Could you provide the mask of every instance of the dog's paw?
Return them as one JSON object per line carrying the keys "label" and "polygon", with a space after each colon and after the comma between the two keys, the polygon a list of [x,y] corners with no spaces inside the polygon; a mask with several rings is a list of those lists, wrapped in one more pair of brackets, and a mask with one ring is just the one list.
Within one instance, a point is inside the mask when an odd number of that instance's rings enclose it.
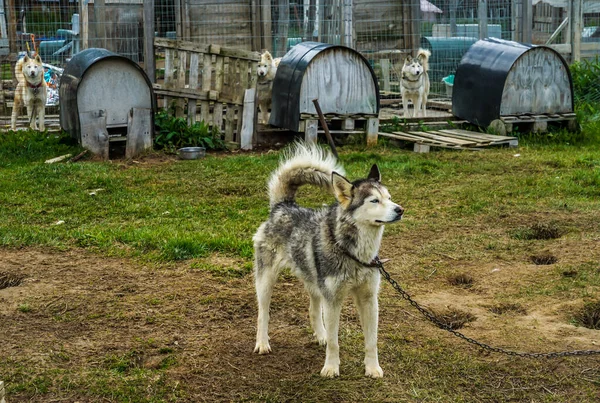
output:
{"label": "dog's paw", "polygon": [[254,349],[254,353],[257,353],[261,355],[265,354],[269,354],[271,352],[271,348],[268,342],[261,342],[257,341],[257,342]]}
{"label": "dog's paw", "polygon": [[377,366],[369,366],[365,367],[365,376],[373,378],[382,378],[383,376],[383,372],[380,366],[376,365]]}
{"label": "dog's paw", "polygon": [[339,376],[339,366],[335,365],[328,365],[326,364],[322,369],[320,373],[321,376],[324,377],[333,378]]}
{"label": "dog's paw", "polygon": [[314,335],[316,338],[317,343],[321,346],[325,346],[327,343],[327,339],[325,334],[321,335],[314,333]]}

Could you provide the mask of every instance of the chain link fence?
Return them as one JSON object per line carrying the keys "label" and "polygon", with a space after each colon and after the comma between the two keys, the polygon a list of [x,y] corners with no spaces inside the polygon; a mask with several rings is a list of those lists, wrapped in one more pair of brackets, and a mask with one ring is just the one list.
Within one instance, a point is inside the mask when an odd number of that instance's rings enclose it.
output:
{"label": "chain link fence", "polygon": [[14,66],[17,59],[27,52],[39,54],[44,62],[59,71],[74,54],[89,47],[102,47],[127,57],[143,66],[145,61],[144,38],[157,37],[189,41],[200,44],[213,44],[257,51],[268,50],[278,57],[282,56],[294,45],[303,41],[315,41],[349,46],[361,52],[374,67],[384,96],[393,96],[399,92],[398,70],[406,56],[423,47],[432,50],[430,65],[433,97],[448,97],[451,89],[451,77],[468,47],[480,38],[491,37],[552,46],[571,62],[581,59],[590,60],[600,55],[600,2],[589,0],[84,0],[0,0],[0,59],[2,63],[2,94],[0,101],[5,113],[10,110],[11,93],[14,89]]}

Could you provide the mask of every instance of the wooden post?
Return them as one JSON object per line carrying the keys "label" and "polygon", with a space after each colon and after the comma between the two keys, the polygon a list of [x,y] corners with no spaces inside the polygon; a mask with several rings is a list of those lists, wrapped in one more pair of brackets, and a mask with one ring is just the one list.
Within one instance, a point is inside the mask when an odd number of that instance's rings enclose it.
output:
{"label": "wooden post", "polygon": [[180,40],[183,36],[182,27],[182,12],[181,1],[183,0],[174,0],[174,7],[175,21],[176,35],[176,39]]}
{"label": "wooden post", "polygon": [[343,44],[348,47],[352,48],[354,47],[353,38],[353,11],[352,0],[344,0],[343,7]]}
{"label": "wooden post", "polygon": [[383,85],[383,90],[386,91],[390,91],[390,60],[388,59],[380,59],[380,63],[382,75]]}
{"label": "wooden post", "polygon": [[421,30],[421,19],[420,0],[411,0],[411,28],[412,44],[411,49],[415,55],[420,46]]}
{"label": "wooden post", "polygon": [[522,5],[521,0],[512,0],[511,7],[512,13],[511,17],[511,21],[512,41],[522,41],[522,26],[520,17],[522,13],[521,14]]}
{"label": "wooden post", "polygon": [[89,0],[80,1],[80,37],[81,42],[80,49],[83,50],[89,48]]}
{"label": "wooden post", "polygon": [[126,158],[130,159],[135,157],[144,151],[152,149],[152,133],[154,125],[152,118],[152,110],[147,108],[132,108],[128,115],[128,128],[126,144]]}
{"label": "wooden post", "polygon": [[458,7],[458,0],[451,0],[450,3],[450,11],[449,9],[450,17],[450,30],[451,36],[456,36],[457,34],[456,16],[456,12]]}
{"label": "wooden post", "polygon": [[5,398],[5,391],[4,382],[2,381],[0,381],[0,403],[6,403]]}
{"label": "wooden post", "polygon": [[259,0],[251,0],[251,8],[252,30],[251,28],[252,36],[252,50],[257,51],[261,51],[261,34],[260,36],[261,29],[260,12],[258,4]]}
{"label": "wooden post", "polygon": [[151,83],[156,83],[156,68],[154,48],[154,34],[155,30],[154,11],[154,0],[144,0],[143,5],[143,14],[144,36],[144,65],[145,71]]}
{"label": "wooden post", "polygon": [[256,97],[256,88],[245,89],[242,126],[240,136],[240,148],[243,150],[251,150],[253,145],[252,143],[255,124],[254,116],[255,118],[256,105],[255,101]]}
{"label": "wooden post", "polygon": [[377,143],[378,138],[379,122],[378,118],[373,117],[367,119],[366,137],[367,136],[366,142],[367,140],[367,146],[375,146]]}
{"label": "wooden post", "polygon": [[6,0],[6,6],[5,11],[7,15],[8,27],[9,50],[10,54],[17,54],[17,43],[16,20],[16,13],[15,0]]}
{"label": "wooden post", "polygon": [[488,11],[487,0],[479,0],[478,5],[479,30],[479,39],[483,39],[488,37],[488,28],[487,15]]}
{"label": "wooden post", "polygon": [[262,28],[262,41],[261,48],[271,51],[273,46],[272,43],[272,29],[271,6],[271,0],[261,0],[261,6]]}
{"label": "wooden post", "polygon": [[532,41],[532,31],[533,13],[532,2],[529,0],[524,0],[522,5],[523,9],[522,8],[523,13],[522,14],[523,18],[522,21],[523,33],[522,42],[530,44]]}
{"label": "wooden post", "polygon": [[106,13],[105,0],[94,0],[94,18],[96,38],[96,42],[98,47],[102,48],[106,48]]}
{"label": "wooden post", "polygon": [[278,0],[278,5],[279,11],[277,25],[277,35],[279,42],[277,48],[277,52],[276,56],[279,57],[283,56],[287,51],[288,28],[290,20],[289,17],[289,0]]}
{"label": "wooden post", "polygon": [[319,0],[319,22],[319,42],[328,43],[332,43],[333,36],[332,27],[333,0]]}
{"label": "wooden post", "polygon": [[570,25],[571,29],[570,33],[571,41],[571,62],[577,62],[581,60],[581,40],[583,28],[583,0],[570,0],[570,14],[571,16],[570,21],[571,21]]}

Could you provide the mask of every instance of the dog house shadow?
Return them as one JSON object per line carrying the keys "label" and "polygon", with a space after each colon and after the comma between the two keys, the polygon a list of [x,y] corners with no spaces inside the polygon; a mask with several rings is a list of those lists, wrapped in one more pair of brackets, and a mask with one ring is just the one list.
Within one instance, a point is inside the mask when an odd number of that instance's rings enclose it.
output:
{"label": "dog house shadow", "polygon": [[152,147],[153,132],[154,124],[153,119],[155,107],[152,85],[142,68],[129,59],[104,49],[90,48],[79,53],[72,58],[64,69],[59,88],[60,104],[60,123],[62,128],[83,147],[107,160],[113,152],[115,157],[124,150],[125,158],[131,158]]}

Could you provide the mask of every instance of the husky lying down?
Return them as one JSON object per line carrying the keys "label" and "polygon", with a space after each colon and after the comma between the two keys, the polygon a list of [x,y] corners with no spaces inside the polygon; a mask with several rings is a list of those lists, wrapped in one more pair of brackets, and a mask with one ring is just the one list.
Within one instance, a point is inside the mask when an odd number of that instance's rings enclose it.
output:
{"label": "husky lying down", "polygon": [[[401,220],[403,213],[402,207],[392,202],[389,192],[382,184],[378,167],[373,165],[366,179],[350,182],[344,176],[344,171],[332,155],[315,145],[296,144],[283,160],[271,177],[268,185],[271,211],[269,219],[260,226],[253,238],[255,251],[255,276],[258,305],[258,321],[255,353],[264,354],[271,352],[268,334],[269,310],[273,287],[281,269],[287,267],[302,280],[310,296],[309,317],[318,344],[326,345],[326,360],[320,374],[325,377],[339,376],[339,356],[338,333],[340,312],[345,298],[349,294],[353,297],[363,328],[365,344],[365,376],[382,377],[383,373],[378,361],[377,344],[379,271],[375,268],[366,266],[377,256],[385,225]],[[337,203],[318,210],[300,207],[294,202],[297,188],[306,184],[316,185],[335,195]]]}

